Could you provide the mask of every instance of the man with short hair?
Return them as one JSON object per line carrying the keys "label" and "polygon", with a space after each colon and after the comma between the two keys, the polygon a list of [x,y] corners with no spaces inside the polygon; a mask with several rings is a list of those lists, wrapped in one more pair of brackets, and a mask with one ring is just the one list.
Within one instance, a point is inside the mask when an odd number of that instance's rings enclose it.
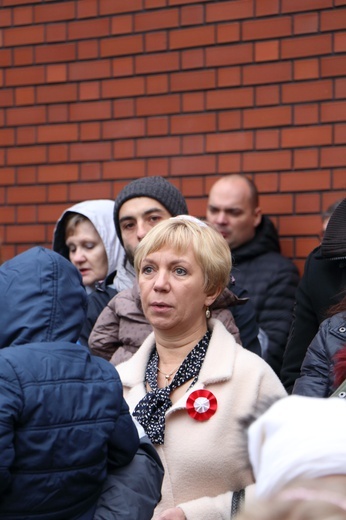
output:
{"label": "man with short hair", "polygon": [[229,244],[233,260],[233,269],[232,273],[238,284],[246,289],[255,306],[258,324],[267,337],[267,345],[263,356],[279,376],[288,334],[291,322],[296,288],[299,281],[299,277],[297,269],[291,260],[281,255],[278,233],[270,219],[262,214],[256,185],[248,178],[239,174],[234,174],[222,178],[215,182],[210,191],[207,209],[207,219],[223,236]]}

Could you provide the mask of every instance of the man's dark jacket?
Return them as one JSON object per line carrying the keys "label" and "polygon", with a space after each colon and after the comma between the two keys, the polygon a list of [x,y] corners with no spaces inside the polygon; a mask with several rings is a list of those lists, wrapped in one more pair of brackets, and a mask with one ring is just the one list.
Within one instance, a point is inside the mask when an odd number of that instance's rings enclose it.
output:
{"label": "man's dark jacket", "polygon": [[268,217],[263,216],[260,224],[256,229],[255,237],[245,244],[232,250],[233,266],[232,273],[237,283],[247,290],[256,310],[257,321],[259,325],[267,335],[269,340],[267,353],[265,358],[277,374],[280,374],[283,355],[291,323],[296,289],[299,281],[298,271],[292,261],[281,255],[278,234],[273,224]]}

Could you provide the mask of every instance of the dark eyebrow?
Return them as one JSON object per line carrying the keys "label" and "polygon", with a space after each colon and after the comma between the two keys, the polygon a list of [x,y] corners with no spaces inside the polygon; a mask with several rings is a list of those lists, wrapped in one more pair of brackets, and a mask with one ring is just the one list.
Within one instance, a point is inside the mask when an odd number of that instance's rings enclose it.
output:
{"label": "dark eyebrow", "polygon": [[[153,213],[161,213],[161,214],[165,211],[161,208],[155,207],[151,208],[150,208],[143,212],[142,216],[146,217]],[[126,216],[126,215],[119,219],[119,224],[120,224],[125,221],[131,220],[135,220],[135,217],[134,217],[130,215]]]}

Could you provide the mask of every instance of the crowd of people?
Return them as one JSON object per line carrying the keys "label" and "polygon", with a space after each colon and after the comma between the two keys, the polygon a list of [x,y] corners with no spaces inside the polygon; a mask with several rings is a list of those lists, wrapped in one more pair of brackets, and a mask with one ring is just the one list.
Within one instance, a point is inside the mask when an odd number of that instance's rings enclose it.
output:
{"label": "crowd of people", "polygon": [[262,214],[257,186],[247,176],[233,173],[216,180],[210,191],[204,218],[191,216],[182,193],[164,177],[146,177],[129,182],[114,200],[86,200],[67,208],[56,222],[51,249],[37,246],[0,265],[0,426],[0,518],[20,520],[212,520],[234,518],[241,520],[346,519],[346,453],[343,440],[346,368],[346,198],[335,202],[322,216],[323,232],[320,245],[308,256],[301,279],[293,262],[281,254],[278,231],[268,216]]}

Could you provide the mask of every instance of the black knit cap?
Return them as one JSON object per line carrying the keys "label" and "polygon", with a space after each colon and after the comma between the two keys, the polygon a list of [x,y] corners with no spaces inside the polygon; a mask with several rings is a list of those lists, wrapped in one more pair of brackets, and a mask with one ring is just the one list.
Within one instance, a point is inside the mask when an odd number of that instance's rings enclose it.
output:
{"label": "black knit cap", "polygon": [[133,198],[142,197],[148,197],[156,200],[162,204],[170,214],[172,216],[177,216],[183,214],[188,214],[188,210],[185,199],[178,189],[164,178],[160,176],[155,176],[151,177],[146,177],[132,181],[124,187],[115,200],[114,213],[114,220],[117,236],[123,245],[119,223],[119,212],[122,205],[127,201]]}
{"label": "black knit cap", "polygon": [[321,253],[323,258],[336,260],[345,259],[346,257],[346,198],[344,198],[332,214],[328,223],[321,245]]}

